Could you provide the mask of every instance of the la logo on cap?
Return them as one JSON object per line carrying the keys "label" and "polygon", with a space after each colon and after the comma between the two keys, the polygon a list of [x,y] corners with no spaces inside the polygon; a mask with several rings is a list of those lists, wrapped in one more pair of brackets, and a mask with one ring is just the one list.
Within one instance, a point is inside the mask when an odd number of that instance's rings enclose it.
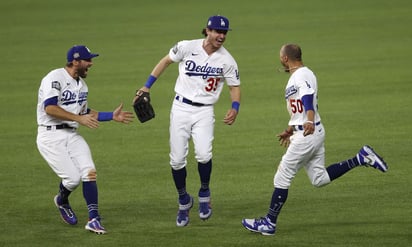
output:
{"label": "la logo on cap", "polygon": [[226,26],[226,25],[225,21],[221,18],[220,20],[221,22],[221,26]]}

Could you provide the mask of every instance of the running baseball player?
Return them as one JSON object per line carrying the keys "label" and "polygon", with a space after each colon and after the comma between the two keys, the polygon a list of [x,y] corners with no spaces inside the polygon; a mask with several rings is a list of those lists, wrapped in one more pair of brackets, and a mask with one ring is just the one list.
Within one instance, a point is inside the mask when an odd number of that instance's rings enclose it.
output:
{"label": "running baseball player", "polygon": [[243,219],[242,223],[245,228],[251,231],[260,233],[264,235],[275,235],[277,218],[288,197],[288,190],[294,177],[301,168],[305,169],[312,184],[316,187],[320,187],[328,184],[346,173],[356,167],[363,166],[367,166],[375,168],[385,173],[388,168],[386,162],[369,146],[365,145],[360,150],[353,158],[337,163],[330,165],[326,169],[324,165],[325,157],[325,150],[324,146],[325,132],[318,110],[318,89],[317,80],[313,72],[303,64],[301,48],[297,45],[293,44],[286,44],[280,48],[280,59],[285,71],[291,74],[285,90],[285,97],[288,111],[290,115],[289,125],[286,130],[278,135],[281,145],[287,146],[287,151],[283,156],[274,177],[274,190],[267,215],[263,217],[255,219]]}
{"label": "running baseball player", "polygon": [[[175,88],[176,95],[174,97],[170,117],[170,162],[172,175],[178,194],[179,209],[177,214],[176,225],[180,227],[185,226],[189,223],[189,211],[193,205],[193,198],[186,190],[186,169],[189,146],[189,139],[193,139],[195,155],[198,165],[198,170],[200,178],[199,201],[199,218],[205,220],[212,215],[211,200],[211,194],[209,186],[212,168],[212,144],[214,137],[214,105],[220,96],[224,83],[228,85],[232,104],[223,120],[225,124],[232,125],[235,121],[239,111],[240,101],[240,81],[237,63],[231,55],[223,46],[229,30],[229,20],[223,16],[211,16],[202,32],[205,37],[201,39],[181,41],[171,48],[168,54],[160,60],[151,73],[144,87],[140,88],[137,94],[141,91],[148,92],[152,85],[169,65],[175,62],[179,63],[179,75],[176,81]],[[137,95],[133,101],[137,101]]]}
{"label": "running baseball player", "polygon": [[97,128],[100,121],[114,121],[127,124],[133,119],[133,112],[122,111],[123,103],[112,112],[98,112],[89,108],[87,103],[88,93],[88,88],[84,80],[87,76],[89,69],[93,64],[92,59],[99,55],[92,53],[86,46],[79,45],[71,47],[67,54],[67,63],[65,67],[52,70],[42,79],[38,94],[37,115],[38,128],[37,143],[38,151],[61,180],[58,193],[54,198],[54,202],[59,211],[63,221],[71,225],[76,225],[78,221],[74,212],[69,203],[69,195],[82,183],[83,193],[88,209],[89,219],[85,226],[85,229],[98,234],[105,234],[107,230],[102,226],[98,208],[98,191],[96,181],[97,174],[88,144],[77,132],[77,128],[81,125],[91,128]]}

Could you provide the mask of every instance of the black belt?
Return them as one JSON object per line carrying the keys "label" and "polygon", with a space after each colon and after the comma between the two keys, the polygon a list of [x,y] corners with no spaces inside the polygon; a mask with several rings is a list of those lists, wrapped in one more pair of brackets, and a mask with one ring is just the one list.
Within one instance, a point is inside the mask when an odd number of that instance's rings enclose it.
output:
{"label": "black belt", "polygon": [[[302,132],[304,130],[303,125],[295,125],[294,128],[295,131],[301,130]],[[315,125],[316,126],[320,125],[321,122],[319,121],[320,122],[316,122]]]}
{"label": "black belt", "polygon": [[199,107],[204,106],[209,106],[212,104],[205,104],[201,103],[193,102],[190,100],[183,97],[177,96],[174,98],[177,100],[181,99],[182,102],[190,105]]}
{"label": "black belt", "polygon": [[76,128],[71,126],[67,124],[60,124],[62,125],[46,126],[45,126],[47,130],[58,129],[67,129],[76,130]]}

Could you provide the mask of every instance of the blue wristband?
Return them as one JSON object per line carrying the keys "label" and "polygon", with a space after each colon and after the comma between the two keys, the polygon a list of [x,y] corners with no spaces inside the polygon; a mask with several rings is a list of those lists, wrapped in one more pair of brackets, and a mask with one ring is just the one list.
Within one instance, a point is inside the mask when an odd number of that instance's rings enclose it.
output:
{"label": "blue wristband", "polygon": [[111,121],[113,118],[113,112],[98,112],[98,121]]}
{"label": "blue wristband", "polygon": [[239,111],[240,103],[236,101],[233,101],[232,104],[232,109],[235,109],[238,113]]}
{"label": "blue wristband", "polygon": [[147,80],[145,84],[145,87],[150,88],[151,88],[151,87],[155,82],[157,79],[157,78],[152,75],[150,75]]}

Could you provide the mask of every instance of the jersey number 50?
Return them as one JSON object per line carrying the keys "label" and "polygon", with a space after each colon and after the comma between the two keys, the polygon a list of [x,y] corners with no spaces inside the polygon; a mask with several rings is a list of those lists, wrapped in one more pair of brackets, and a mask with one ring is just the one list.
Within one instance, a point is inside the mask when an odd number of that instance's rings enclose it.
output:
{"label": "jersey number 50", "polygon": [[216,91],[219,83],[221,79],[221,78],[216,77],[218,78],[209,78],[207,81],[208,83],[206,87],[205,88],[205,89],[207,92]]}
{"label": "jersey number 50", "polygon": [[295,112],[302,113],[303,111],[303,104],[301,100],[299,99],[290,99],[289,102],[291,109],[292,113],[297,113]]}

